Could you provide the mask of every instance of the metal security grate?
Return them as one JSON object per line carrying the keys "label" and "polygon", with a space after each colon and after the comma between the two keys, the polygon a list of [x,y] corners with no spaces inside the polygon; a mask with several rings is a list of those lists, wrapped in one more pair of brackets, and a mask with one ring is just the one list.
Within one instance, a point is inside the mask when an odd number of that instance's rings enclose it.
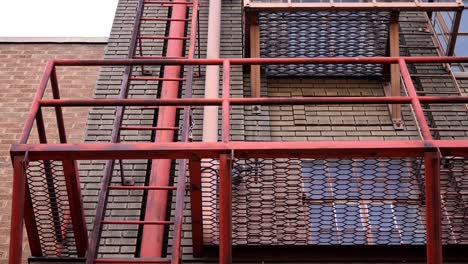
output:
{"label": "metal security grate", "polygon": [[441,183],[443,227],[443,240],[449,244],[468,244],[468,162],[467,158],[447,157],[441,160]]}
{"label": "metal security grate", "polygon": [[[234,161],[232,176],[233,206],[233,243],[239,245],[425,245],[425,207],[423,162],[418,158],[369,159],[238,159]],[[466,244],[467,195],[461,193],[468,183],[468,164],[465,160],[451,159],[451,175],[442,179],[444,238],[444,244]],[[218,213],[218,188],[217,161],[205,163],[204,202],[204,222],[205,244],[215,244],[219,242],[217,217]]]}
{"label": "metal security grate", "polygon": [[26,171],[27,175],[27,180],[36,223],[40,240],[42,255],[49,257],[72,257],[76,256],[76,249],[72,231],[71,230],[72,225],[69,213],[69,205],[62,163],[61,161],[45,161],[38,161],[30,162]]}
{"label": "metal security grate", "polygon": [[[301,57],[361,57],[386,56],[389,14],[388,12],[293,12],[289,13],[259,13],[261,56],[270,58]],[[343,64],[330,64],[326,65],[314,64],[307,65],[266,65],[266,72],[268,76],[276,77],[289,76],[381,76],[383,69],[382,65],[360,64],[349,65]]]}
{"label": "metal security grate", "polygon": [[302,175],[305,199],[310,215],[310,236],[312,244],[381,244],[385,245],[404,244],[423,244],[425,240],[425,234],[423,220],[423,213],[422,180],[417,172],[418,162],[413,159],[376,159],[354,160],[308,160],[302,161]]}

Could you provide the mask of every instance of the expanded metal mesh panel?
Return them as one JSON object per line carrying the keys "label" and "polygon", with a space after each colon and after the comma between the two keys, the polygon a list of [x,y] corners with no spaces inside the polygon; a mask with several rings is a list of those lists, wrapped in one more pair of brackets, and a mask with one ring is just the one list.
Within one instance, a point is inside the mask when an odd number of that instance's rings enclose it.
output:
{"label": "expanded metal mesh panel", "polygon": [[74,243],[73,232],[71,232],[72,225],[69,213],[69,205],[62,164],[62,161],[36,161],[30,162],[26,171],[28,185],[36,223],[38,231],[43,256],[52,257],[72,257],[76,256],[76,248]]}
{"label": "expanded metal mesh panel", "polygon": [[462,158],[448,157],[441,160],[441,184],[442,202],[443,224],[444,229],[443,236],[444,241],[449,244],[468,244],[468,158]]}
{"label": "expanded metal mesh panel", "polygon": [[[420,245],[425,243],[425,208],[424,185],[424,166],[421,159],[408,158],[392,159],[368,159],[238,159],[234,161],[232,177],[233,207],[233,243],[239,245],[243,244],[252,245]],[[443,236],[444,244],[458,244],[467,243],[467,210],[466,201],[467,175],[464,170],[468,167],[464,162],[463,170],[451,170],[464,176],[456,178],[465,185],[454,187],[452,180],[442,180],[443,198]],[[204,224],[205,244],[215,244],[219,243],[218,226],[218,169],[217,161],[204,164]]]}
{"label": "expanded metal mesh panel", "polygon": [[[261,57],[275,58],[286,57],[294,58],[299,57],[359,57],[386,56],[389,16],[388,12],[292,12],[288,13],[259,13]],[[322,64],[314,65],[266,65],[266,72],[268,76],[276,77],[289,76],[378,76],[382,74],[383,65],[349,64]]]}

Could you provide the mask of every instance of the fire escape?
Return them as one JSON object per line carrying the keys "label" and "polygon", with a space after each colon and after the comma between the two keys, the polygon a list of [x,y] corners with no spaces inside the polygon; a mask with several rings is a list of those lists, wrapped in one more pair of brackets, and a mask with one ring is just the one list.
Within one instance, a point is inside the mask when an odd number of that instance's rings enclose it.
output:
{"label": "fire escape", "polygon": [[[317,207],[317,199],[326,201],[326,179],[319,194],[314,193],[322,170],[330,179],[342,173],[329,174],[330,168],[346,168],[352,173],[366,169],[375,174],[381,173],[381,164],[392,166],[392,160],[399,160],[398,166],[384,168],[388,175],[402,175],[410,170],[419,176],[418,181],[408,180],[411,184],[420,185],[420,195],[394,198],[416,200],[424,206],[420,213],[425,223],[411,230],[420,232],[417,242],[426,246],[427,263],[442,263],[443,235],[448,232],[452,243],[466,245],[465,215],[455,215],[451,222],[461,221],[462,228],[443,222],[447,201],[442,197],[463,192],[459,184],[447,191],[441,189],[441,175],[447,172],[464,176],[467,172],[468,140],[441,138],[432,118],[438,112],[450,112],[450,105],[456,105],[465,108],[468,98],[460,93],[442,94],[435,92],[426,94],[418,89],[419,80],[424,77],[414,70],[421,64],[440,64],[449,69],[451,63],[467,63],[468,57],[452,57],[457,35],[452,33],[447,53],[436,56],[400,56],[399,12],[457,12],[453,32],[457,32],[463,7],[461,2],[404,1],[400,2],[319,2],[287,1],[276,3],[261,1],[244,1],[245,58],[223,58],[207,59],[195,58],[199,2],[182,0],[166,1],[139,0],[127,59],[81,60],[53,60],[48,63],[35,96],[19,142],[11,147],[14,174],[12,222],[10,246],[10,264],[21,264],[24,220],[32,256],[45,259],[66,256],[90,263],[181,263],[186,204],[189,200],[193,258],[202,259],[207,253],[207,245],[214,245],[219,254],[215,257],[219,263],[231,263],[239,235],[234,227],[239,225],[241,208],[235,195],[238,187],[237,179],[242,175],[252,176],[256,185],[268,178],[298,170],[308,175],[299,185],[312,193],[298,199],[311,203],[310,209],[325,215],[326,206]],[[402,105],[412,109],[420,136],[419,140],[327,141],[281,142],[269,141],[231,141],[232,106],[287,106],[377,104],[388,105],[394,129],[403,130]],[[299,17],[306,18],[312,12],[323,14],[322,19],[334,19],[334,12],[350,12],[359,17],[359,12],[382,12],[386,22],[385,49],[370,55],[303,54],[279,53],[262,45],[260,40],[271,35],[262,33],[262,24],[286,26]],[[388,82],[386,96],[360,96],[261,97],[262,69],[271,75],[280,76],[289,72],[319,72],[326,77],[340,71],[366,76],[377,74]],[[111,99],[61,99],[56,68],[73,67],[119,66],[124,68],[119,96]],[[114,107],[115,113],[110,142],[68,144],[62,109],[67,107]],[[140,226],[138,258],[110,258],[99,255],[103,226]],[[215,106],[221,109],[221,142],[191,142],[192,107]],[[78,165],[81,160],[105,160],[95,215],[85,215]],[[113,204],[108,195],[113,191],[141,191],[145,196],[144,219],[115,219],[105,213]],[[192,98],[192,86],[196,67],[218,65],[222,70],[222,96],[218,98]],[[231,97],[231,70],[237,64],[250,69],[250,98]],[[124,162],[138,159],[151,160],[147,182],[143,185],[137,184],[125,176]],[[310,232],[318,238],[315,244],[346,243],[343,234],[323,235],[326,231],[303,228],[306,235],[292,238],[287,248],[313,243],[306,238]],[[124,113],[128,108],[154,109],[154,126],[125,124]],[[133,82],[158,82],[158,98],[129,98],[129,90]],[[54,109],[59,136],[57,144],[49,144],[43,114],[44,109]],[[124,142],[121,138],[122,131],[152,131],[152,140],[148,142]],[[158,17],[144,11],[153,4],[167,10],[167,17]],[[157,41],[163,42],[166,51],[158,56],[146,54]],[[166,36],[146,33],[159,25],[166,28]],[[35,125],[40,144],[27,142]],[[174,218],[167,218],[168,204],[172,202],[170,196],[174,202]],[[283,227],[289,229],[299,220],[298,214]],[[52,99],[44,98],[49,82],[52,93]],[[166,240],[167,230],[171,231],[170,250]],[[416,236],[409,231],[401,229],[402,236]],[[382,204],[380,216],[385,217],[387,207]],[[85,217],[93,218],[90,232]],[[379,217],[369,213],[370,223]],[[448,70],[448,77],[457,84],[452,73]],[[117,185],[113,179],[117,177],[122,177]],[[335,214],[340,207],[334,204]],[[455,160],[447,166],[446,160]],[[326,160],[326,165],[316,160]],[[462,196],[461,204],[467,205]],[[172,169],[175,161],[178,169]],[[325,220],[317,225],[326,225]]]}

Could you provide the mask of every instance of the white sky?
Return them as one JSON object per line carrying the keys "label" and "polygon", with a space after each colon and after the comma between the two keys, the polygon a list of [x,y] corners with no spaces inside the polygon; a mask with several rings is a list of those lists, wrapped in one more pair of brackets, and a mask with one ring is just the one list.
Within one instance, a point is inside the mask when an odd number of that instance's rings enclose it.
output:
{"label": "white sky", "polygon": [[0,37],[107,37],[109,36],[118,0],[0,0]]}

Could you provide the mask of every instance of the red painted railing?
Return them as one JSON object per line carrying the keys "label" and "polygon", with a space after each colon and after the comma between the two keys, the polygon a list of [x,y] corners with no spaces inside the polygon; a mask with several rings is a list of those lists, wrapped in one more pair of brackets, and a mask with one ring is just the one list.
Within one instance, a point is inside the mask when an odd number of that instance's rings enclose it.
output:
{"label": "red painted railing", "polygon": [[[57,60],[48,62],[33,102],[18,144],[12,145],[11,149],[14,171],[11,238],[10,251],[10,264],[21,263],[23,228],[23,218],[26,224],[32,255],[41,256],[41,246],[37,233],[37,228],[26,182],[26,170],[28,162],[55,160],[62,161],[69,202],[69,217],[73,224],[73,230],[78,256],[84,256],[88,241],[79,185],[79,178],[75,164],[76,160],[155,159],[188,159],[190,174],[197,182],[201,173],[200,166],[200,158],[219,158],[219,213],[220,263],[230,263],[232,259],[231,171],[232,159],[237,157],[248,158],[297,158],[424,157],[426,182],[425,186],[427,245],[427,263],[442,263],[441,222],[441,206],[439,172],[441,156],[468,156],[468,140],[433,140],[421,106],[422,103],[439,104],[447,103],[458,104],[468,104],[468,96],[418,96],[406,64],[468,62],[468,57],[375,57],[373,58],[304,58],[252,59],[193,59],[139,60],[135,59],[121,60]],[[303,105],[305,104],[408,104],[412,106],[422,139],[418,140],[383,141],[279,142],[230,142],[230,109],[232,105]],[[222,107],[222,142],[126,143],[93,143],[67,144],[62,108],[67,107],[111,106],[194,106],[197,105],[217,105]],[[374,97],[311,97],[265,98],[230,98],[230,65],[277,64],[344,64],[398,64],[408,96]],[[177,99],[60,99],[55,67],[89,66],[107,66],[118,66],[139,65],[223,65],[223,96],[218,99],[189,98]],[[54,107],[58,126],[60,144],[47,144],[41,108]],[[29,144],[28,139],[35,122],[41,139],[41,144]],[[201,245],[202,229],[195,227],[193,236],[195,244]],[[53,99],[42,99],[49,81],[51,84]],[[199,189],[193,188],[192,202],[199,202]],[[201,206],[194,206],[193,217],[200,219]]]}

